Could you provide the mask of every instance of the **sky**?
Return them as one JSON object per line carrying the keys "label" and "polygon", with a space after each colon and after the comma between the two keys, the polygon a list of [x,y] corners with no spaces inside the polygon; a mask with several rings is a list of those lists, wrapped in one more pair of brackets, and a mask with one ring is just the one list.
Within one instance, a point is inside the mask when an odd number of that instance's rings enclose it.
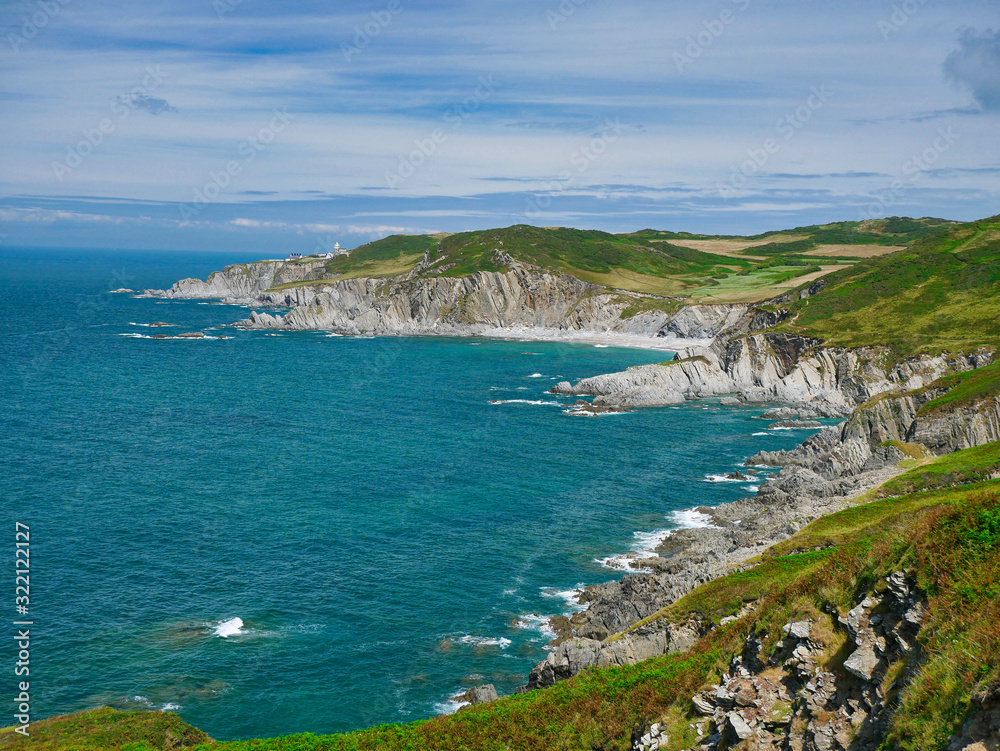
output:
{"label": "sky", "polygon": [[99,0],[0,0],[0,246],[97,247],[311,253],[339,243],[347,248],[394,233],[458,232],[524,223],[626,232],[646,228],[719,234],[748,234],[824,222],[892,216],[933,216],[968,221],[1000,213],[1000,4],[993,0],[616,0],[344,0],[332,2],[257,0],[149,0],[140,4]]}

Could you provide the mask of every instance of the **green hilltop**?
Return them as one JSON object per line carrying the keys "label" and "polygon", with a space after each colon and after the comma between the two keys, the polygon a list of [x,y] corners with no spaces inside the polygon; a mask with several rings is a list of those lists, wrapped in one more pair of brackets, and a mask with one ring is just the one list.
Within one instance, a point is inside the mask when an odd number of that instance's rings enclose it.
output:
{"label": "green hilltop", "polygon": [[978,347],[995,346],[1000,339],[1000,216],[975,222],[953,225],[916,239],[905,249],[891,254],[870,258],[825,276],[826,287],[814,296],[779,306],[792,317],[778,329],[814,336],[829,344],[848,346],[886,345],[903,356],[922,352],[967,351]]}
{"label": "green hilltop", "polygon": [[889,346],[899,355],[964,351],[994,345],[1000,337],[1000,216],[965,224],[930,218],[895,218],[807,226],[748,237],[702,235],[647,230],[626,234],[521,225],[466,233],[417,236],[395,235],[361,246],[349,254],[324,262],[325,279],[312,279],[284,286],[323,284],[330,279],[411,277],[427,279],[506,271],[509,259],[554,273],[567,274],[626,296],[630,303],[625,316],[653,308],[670,310],[687,303],[746,303],[762,305],[786,318],[777,330],[814,337],[834,346]]}
{"label": "green hilltop", "polygon": [[[598,231],[516,225],[506,228],[459,233],[416,236],[394,235],[365,245],[325,263],[326,279],[389,278],[412,273],[418,278],[459,277],[482,272],[506,272],[507,258],[552,272],[568,274],[585,281],[627,293],[674,297],[695,302],[758,302],[863,259],[896,251],[915,241],[955,224],[942,219],[892,219],[810,226],[750,237],[702,235],[646,230],[621,235]],[[323,280],[310,280],[295,284],[318,284]]]}

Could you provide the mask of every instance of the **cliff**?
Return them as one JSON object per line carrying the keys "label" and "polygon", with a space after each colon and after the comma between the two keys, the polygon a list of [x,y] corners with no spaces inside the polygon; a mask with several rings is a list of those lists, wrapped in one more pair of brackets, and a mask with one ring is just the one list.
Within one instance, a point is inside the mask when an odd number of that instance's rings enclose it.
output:
{"label": "cliff", "polygon": [[714,337],[745,325],[750,305],[683,306],[669,298],[612,290],[568,275],[518,263],[508,256],[497,254],[497,261],[507,267],[507,271],[480,271],[464,276],[420,276],[423,265],[397,277],[326,279],[324,263],[268,261],[230,266],[204,280],[183,279],[168,290],[145,290],[143,296],[176,299],[214,299],[261,308],[288,308],[284,314],[255,311],[237,325],[252,329],[287,330],[325,330],[348,335],[519,335],[534,336],[579,333],[650,339],[650,345],[664,346],[669,342],[708,344]]}
{"label": "cliff", "polygon": [[180,280],[168,290],[144,290],[140,296],[173,299],[218,299],[236,303],[254,303],[259,301],[264,292],[278,286],[322,278],[325,273],[323,261],[295,262],[275,260],[232,265],[209,275],[206,281],[191,278]]}
{"label": "cliff", "polygon": [[992,362],[993,353],[985,350],[963,355],[924,355],[894,363],[887,348],[862,348],[856,350],[824,346],[817,340],[775,332],[764,332],[741,336],[719,336],[710,347],[680,350],[675,361],[667,364],[633,367],[626,371],[587,378],[575,384],[561,382],[553,389],[554,393],[595,397],[594,405],[619,407],[647,407],[674,404],[689,399],[738,394],[744,402],[777,402],[802,406],[824,415],[843,415],[872,398],[890,391],[919,389],[946,374],[968,370]]}

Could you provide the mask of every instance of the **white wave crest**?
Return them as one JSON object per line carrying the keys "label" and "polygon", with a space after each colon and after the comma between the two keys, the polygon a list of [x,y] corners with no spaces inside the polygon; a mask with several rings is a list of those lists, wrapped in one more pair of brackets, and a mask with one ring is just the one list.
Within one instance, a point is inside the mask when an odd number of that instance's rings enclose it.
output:
{"label": "white wave crest", "polygon": [[516,628],[527,630],[535,630],[545,637],[550,640],[556,638],[557,634],[550,624],[550,620],[551,616],[544,616],[536,614],[527,614],[519,617],[515,624]]}
{"label": "white wave crest", "polygon": [[468,706],[469,702],[458,702],[450,699],[444,702],[435,703],[434,708],[437,715],[450,715],[455,713],[464,706]]}
{"label": "white wave crest", "polygon": [[242,631],[244,624],[241,618],[237,617],[222,622],[218,624],[214,632],[215,635],[225,638],[245,633]]}
{"label": "white wave crest", "polygon": [[727,474],[710,474],[705,476],[704,481],[712,483],[742,483],[751,481],[751,478],[747,477],[731,477]]}
{"label": "white wave crest", "polygon": [[458,640],[462,644],[471,645],[477,647],[489,647],[493,646],[505,649],[512,644],[510,639],[501,637],[497,638],[485,637],[480,637],[469,635],[465,635]]}
{"label": "white wave crest", "polygon": [[702,528],[718,529],[721,528],[714,524],[711,516],[695,509],[688,509],[684,510],[676,511],[671,512],[671,518],[678,527],[691,529]]}
{"label": "white wave crest", "polygon": [[513,404],[526,404],[540,406],[563,406],[561,403],[557,402],[537,400],[515,399],[510,400],[491,400],[490,404],[494,405]]}
{"label": "white wave crest", "polygon": [[562,590],[552,587],[544,587],[539,590],[542,597],[563,600],[568,611],[578,611],[584,608],[584,605],[579,604],[579,598],[583,592],[585,584],[579,583],[574,589]]}

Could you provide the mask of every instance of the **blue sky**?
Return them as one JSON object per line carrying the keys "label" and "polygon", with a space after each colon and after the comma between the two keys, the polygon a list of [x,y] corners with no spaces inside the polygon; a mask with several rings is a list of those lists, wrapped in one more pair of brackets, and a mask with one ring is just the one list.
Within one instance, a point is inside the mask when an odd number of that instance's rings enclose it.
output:
{"label": "blue sky", "polygon": [[348,247],[394,232],[457,231],[524,223],[629,231],[649,227],[700,232],[742,233],[869,216],[924,215],[970,220],[1000,213],[1000,6],[993,0],[717,0],[702,2],[579,0],[277,2],[273,0],[154,0],[142,3],[81,0],[6,0],[0,9],[0,123],[0,244],[101,247],[309,252],[335,240]]}

